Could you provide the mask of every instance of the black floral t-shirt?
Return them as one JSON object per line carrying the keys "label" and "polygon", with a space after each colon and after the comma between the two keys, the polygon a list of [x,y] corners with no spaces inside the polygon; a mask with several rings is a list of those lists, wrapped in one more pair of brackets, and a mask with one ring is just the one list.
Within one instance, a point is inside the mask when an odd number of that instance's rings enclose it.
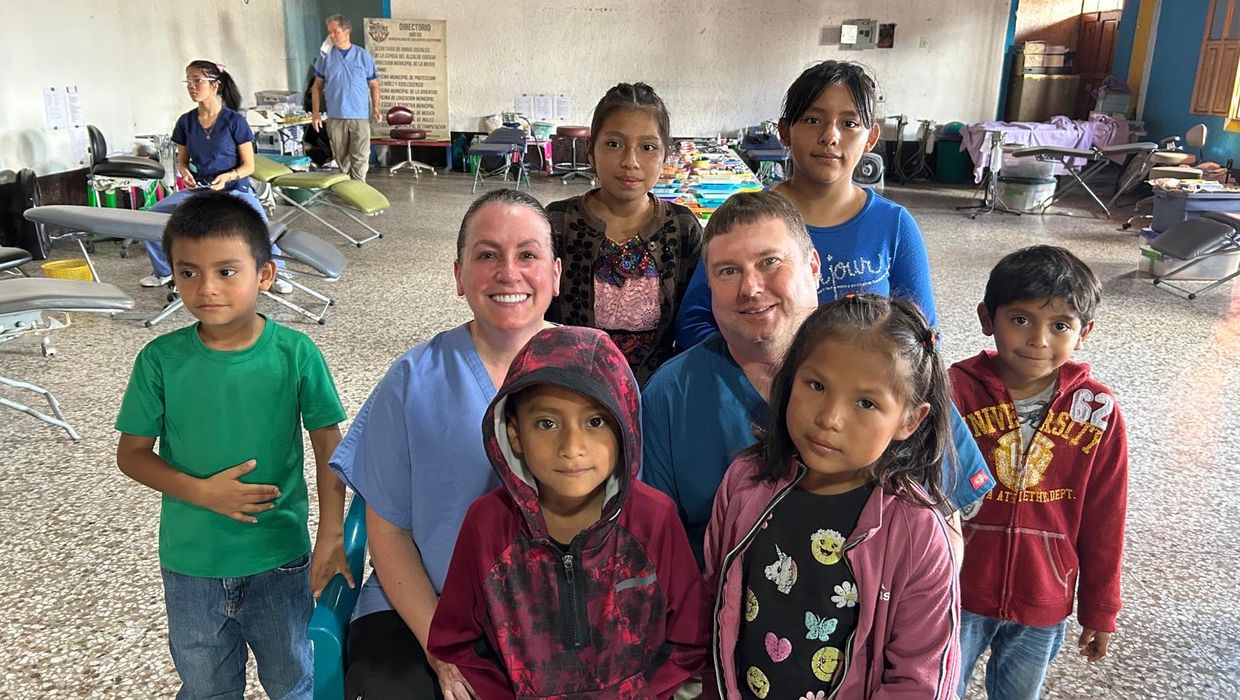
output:
{"label": "black floral t-shirt", "polygon": [[763,700],[804,699],[821,700],[838,682],[844,668],[848,641],[856,627],[858,598],[855,579],[842,551],[874,487],[867,485],[842,494],[821,496],[796,488],[779,503],[754,538],[745,555],[743,613],[737,647],[738,684],[743,698]]}

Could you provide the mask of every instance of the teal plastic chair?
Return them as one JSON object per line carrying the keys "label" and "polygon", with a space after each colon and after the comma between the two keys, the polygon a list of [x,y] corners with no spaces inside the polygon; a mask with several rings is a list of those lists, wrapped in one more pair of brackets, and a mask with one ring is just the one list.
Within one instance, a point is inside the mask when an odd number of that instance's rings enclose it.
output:
{"label": "teal plastic chair", "polygon": [[347,628],[361,587],[366,545],[365,500],[356,493],[346,515],[343,531],[344,544],[347,561],[357,587],[350,589],[343,576],[338,574],[330,581],[321,594],[309,624],[308,635],[312,645],[314,661],[314,682],[313,695],[315,700],[344,700],[344,656]]}

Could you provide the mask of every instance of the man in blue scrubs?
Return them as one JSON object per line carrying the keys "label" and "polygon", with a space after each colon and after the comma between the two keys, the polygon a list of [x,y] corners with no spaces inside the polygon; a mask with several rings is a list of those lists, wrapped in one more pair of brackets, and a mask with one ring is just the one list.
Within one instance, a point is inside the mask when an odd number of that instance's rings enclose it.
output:
{"label": "man in blue scrubs", "polygon": [[351,22],[341,15],[333,15],[325,21],[332,48],[318,56],[314,65],[315,77],[312,89],[312,125],[315,130],[322,128],[321,108],[325,97],[327,116],[326,125],[334,158],[341,171],[354,179],[364,181],[369,166],[370,150],[370,118],[377,123],[381,121],[379,83],[373,57],[362,47],[351,44]]}
{"label": "man in blue scrubs", "polygon": [[[736,453],[756,443],[752,427],[765,425],[770,412],[767,403],[771,382],[800,325],[817,307],[818,254],[794,205],[776,193],[735,194],[712,216],[703,234],[702,253],[719,332],[665,363],[653,376],[642,393],[643,481],[668,494],[676,504],[699,566],[703,565],[702,548],[715,493]],[[942,487],[954,511],[975,504],[995,485],[968,428],[953,407],[952,426],[957,459],[954,468],[945,468]]]}

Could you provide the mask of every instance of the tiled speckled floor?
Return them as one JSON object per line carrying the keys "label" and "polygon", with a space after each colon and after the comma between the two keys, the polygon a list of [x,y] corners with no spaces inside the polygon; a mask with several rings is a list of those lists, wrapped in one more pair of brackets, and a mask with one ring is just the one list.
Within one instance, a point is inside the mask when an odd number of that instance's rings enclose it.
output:
{"label": "tiled speckled floor", "polygon": [[[909,206],[925,232],[932,262],[946,355],[954,360],[975,353],[984,343],[973,315],[989,268],[1004,252],[1039,241],[1066,245],[1091,264],[1104,280],[1106,295],[1097,330],[1080,354],[1116,392],[1128,423],[1132,469],[1124,583],[1126,606],[1108,658],[1092,667],[1072,653],[1072,640],[1050,670],[1047,698],[1240,698],[1240,547],[1240,498],[1234,489],[1240,475],[1240,285],[1231,285],[1190,303],[1136,277],[1137,247],[1134,236],[1092,218],[987,216],[972,221],[952,210],[969,196],[966,189],[888,187],[887,195]],[[171,698],[177,686],[169,658],[156,554],[157,497],[115,470],[112,422],[133,356],[155,333],[134,322],[76,315],[73,327],[55,335],[60,354],[45,360],[33,343],[0,345],[3,373],[41,384],[55,392],[83,439],[79,444],[26,416],[0,410],[0,656],[0,698]],[[326,326],[311,325],[266,301],[261,309],[309,333],[324,351],[349,412],[355,412],[392,359],[416,343],[467,318],[469,309],[452,293],[451,262],[458,219],[470,200],[468,180],[459,176],[434,179],[378,174],[370,178],[395,205],[378,222],[388,236],[357,251],[312,222],[305,228],[341,245],[351,264],[342,281],[326,287],[339,300]],[[99,244],[100,273],[135,296],[139,308],[153,313],[163,302],[159,292],[139,289],[135,280],[149,271],[141,259],[121,259],[113,243]],[[535,182],[534,193],[545,202],[582,191],[585,186]],[[189,322],[182,311],[158,330]],[[982,697],[976,673],[972,697]],[[261,697],[251,673],[251,696]]]}

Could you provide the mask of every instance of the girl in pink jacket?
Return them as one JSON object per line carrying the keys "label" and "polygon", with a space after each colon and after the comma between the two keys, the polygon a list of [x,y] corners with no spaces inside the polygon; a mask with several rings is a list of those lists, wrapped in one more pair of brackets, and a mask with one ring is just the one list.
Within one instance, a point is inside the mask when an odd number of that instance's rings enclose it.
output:
{"label": "girl in pink jacket", "polygon": [[704,679],[706,697],[825,700],[829,698],[952,698],[959,671],[959,594],[938,468],[950,446],[949,395],[945,370],[924,315],[910,302],[868,294],[849,296],[819,308],[800,328],[771,388],[771,424],[759,443],[733,462],[717,494],[705,544],[707,587],[713,594],[713,660]]}

